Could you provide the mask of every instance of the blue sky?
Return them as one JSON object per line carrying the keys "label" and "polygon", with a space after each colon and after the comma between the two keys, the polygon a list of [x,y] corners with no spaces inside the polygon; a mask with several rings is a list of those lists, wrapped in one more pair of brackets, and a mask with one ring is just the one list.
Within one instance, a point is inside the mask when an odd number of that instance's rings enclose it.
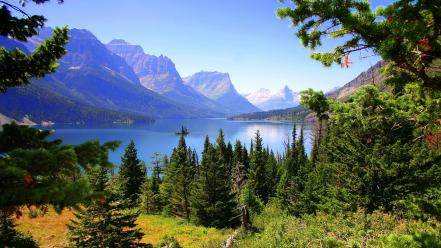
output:
{"label": "blue sky", "polygon": [[[103,1],[92,0],[65,0],[65,4],[59,5],[54,2],[37,6],[30,3],[24,9],[31,14],[43,14],[48,19],[47,26],[62,26],[67,25],[71,28],[81,28],[91,30],[104,44],[115,38],[121,38],[133,44],[140,44],[147,53],[155,55],[165,54],[174,61],[179,72],[184,77],[202,70],[228,72],[239,93],[247,93],[260,88],[278,89],[286,85],[296,91],[308,88],[327,90],[345,84],[378,60],[377,56],[362,60],[358,58],[369,54],[354,54],[350,59],[355,63],[348,69],[342,69],[338,66],[327,68],[309,58],[310,51],[302,47],[288,21],[282,21],[275,16],[276,8],[283,6],[278,0],[110,0]],[[390,0],[371,1],[373,5],[388,4]],[[332,47],[336,43],[332,42],[328,47]]]}

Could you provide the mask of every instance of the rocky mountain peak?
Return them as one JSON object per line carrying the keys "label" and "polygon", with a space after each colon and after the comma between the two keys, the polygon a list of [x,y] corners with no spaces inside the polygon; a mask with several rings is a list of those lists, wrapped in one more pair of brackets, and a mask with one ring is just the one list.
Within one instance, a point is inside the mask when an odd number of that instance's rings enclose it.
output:
{"label": "rocky mountain peak", "polygon": [[269,110],[289,108],[294,107],[298,105],[298,98],[299,94],[297,92],[293,92],[286,84],[282,89],[275,91],[270,91],[272,90],[262,88],[256,91],[246,95],[246,98],[253,104],[261,109],[266,111]]}
{"label": "rocky mountain peak", "polygon": [[231,91],[233,93],[237,93],[231,81],[230,77],[228,73],[223,73],[215,71],[202,71],[190,76],[184,78],[184,83],[190,86],[206,96],[210,98],[215,99]]}

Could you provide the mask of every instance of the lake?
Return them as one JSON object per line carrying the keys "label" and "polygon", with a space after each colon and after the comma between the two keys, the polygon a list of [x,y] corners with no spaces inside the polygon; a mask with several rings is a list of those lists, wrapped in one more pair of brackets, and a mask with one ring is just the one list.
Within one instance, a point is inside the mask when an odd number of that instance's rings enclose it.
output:
{"label": "lake", "polygon": [[[212,143],[215,142],[219,129],[223,129],[226,143],[230,141],[234,147],[234,141],[239,140],[246,145],[249,152],[251,139],[254,138],[256,131],[259,130],[265,147],[267,146],[275,152],[283,153],[284,149],[284,144],[291,136],[292,129],[294,124],[290,123],[259,121],[231,121],[220,118],[218,119],[160,119],[152,123],[141,126],[114,126],[110,127],[76,126],[72,127],[66,126],[53,126],[55,133],[50,137],[63,139],[65,144],[79,144],[88,140],[95,139],[99,139],[102,143],[113,140],[118,140],[122,141],[122,145],[114,152],[110,153],[110,160],[114,163],[118,165],[125,148],[132,139],[135,143],[138,153],[138,157],[148,163],[152,162],[152,157],[155,152],[169,156],[174,148],[178,144],[179,136],[174,133],[183,126],[187,127],[190,132],[186,137],[187,145],[195,149],[199,154],[202,152],[205,135],[208,135]],[[304,126],[305,140],[305,149],[309,153],[311,146],[310,138],[311,134],[311,126]],[[301,124],[296,124],[296,128],[299,130]]]}

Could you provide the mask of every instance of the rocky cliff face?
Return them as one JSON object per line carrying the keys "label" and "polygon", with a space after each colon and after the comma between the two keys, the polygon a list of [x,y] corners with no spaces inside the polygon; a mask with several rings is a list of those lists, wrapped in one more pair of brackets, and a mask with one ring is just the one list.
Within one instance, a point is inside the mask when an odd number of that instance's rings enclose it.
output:
{"label": "rocky cliff face", "polygon": [[[30,86],[11,89],[0,97],[0,112],[14,118],[28,114],[41,117],[51,115],[53,120],[61,121],[68,118],[70,122],[87,118],[93,118],[95,122],[104,119],[108,122],[112,118],[120,118],[145,117],[149,120],[151,116],[158,117],[198,117],[219,116],[213,111],[204,111],[200,108],[188,105],[184,105],[168,99],[142,86],[137,76],[131,67],[120,57],[110,52],[90,31],[73,29],[69,33],[71,37],[66,48],[68,52],[60,61],[60,67],[53,73],[41,79],[35,79]],[[42,36],[36,36],[25,43],[20,43],[11,40],[17,47],[24,45],[30,49],[34,49],[47,35],[47,28]],[[5,43],[0,40],[1,47]],[[2,108],[2,106],[9,106],[9,108]]]}
{"label": "rocky cliff face", "polygon": [[299,93],[292,91],[287,85],[283,89],[276,91],[272,92],[271,90],[265,89],[260,89],[252,93],[245,95],[246,98],[253,104],[261,109],[266,111],[278,109],[282,109],[295,107],[299,105]]}
{"label": "rocky cliff face", "polygon": [[238,93],[235,88],[231,81],[230,77],[228,73],[212,72],[206,72],[202,71],[191,76],[184,78],[184,83],[189,86],[196,90],[200,93],[213,100],[229,109],[229,112],[234,114],[261,111],[257,107],[253,105],[245,98]]}
{"label": "rocky cliff face", "polygon": [[203,111],[209,111],[220,114],[228,114],[228,112],[214,101],[199,93],[191,87],[184,84],[180,75],[177,71],[174,63],[167,57],[162,55],[157,57],[153,55],[145,54],[141,46],[131,44],[123,40],[119,39],[120,40],[113,40],[107,44],[107,48],[113,53],[121,57],[132,67],[143,86],[179,103],[193,106],[197,106]]}
{"label": "rocky cliff face", "polygon": [[175,67],[175,65],[168,57],[161,55],[159,57],[147,54],[145,54],[141,46],[137,45],[133,45],[123,40],[119,39],[117,40],[113,40],[105,46],[113,53],[124,59],[133,70],[139,78],[143,86],[156,92],[162,94],[178,89],[182,85],[182,80]]}

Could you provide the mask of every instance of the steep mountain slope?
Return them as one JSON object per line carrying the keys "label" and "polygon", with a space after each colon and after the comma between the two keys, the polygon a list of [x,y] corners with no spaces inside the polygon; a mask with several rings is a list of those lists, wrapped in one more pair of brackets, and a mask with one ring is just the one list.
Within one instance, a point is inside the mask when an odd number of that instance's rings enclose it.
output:
{"label": "steep mountain slope", "polygon": [[228,109],[230,113],[234,114],[245,113],[259,111],[261,110],[253,105],[245,98],[238,93],[235,88],[231,81],[230,77],[228,73],[212,72],[206,72],[202,71],[190,76],[183,79],[185,84],[191,87],[196,90],[200,93],[209,98],[224,106]]}
{"label": "steep mountain slope", "polygon": [[252,93],[245,95],[246,98],[253,104],[261,109],[265,111],[278,109],[282,109],[291,108],[299,105],[298,99],[299,95],[297,92],[293,92],[287,85],[283,89],[273,92],[267,89],[260,89]]}
{"label": "steep mountain slope", "polygon": [[[141,85],[138,78],[129,65],[120,57],[111,53],[93,34],[86,30],[72,29],[69,33],[71,37],[66,48],[68,52],[60,61],[60,66],[55,73],[38,80],[34,80],[30,89],[23,89],[10,90],[4,95],[0,95],[0,104],[5,108],[12,104],[6,99],[25,99],[29,101],[17,101],[13,108],[16,113],[25,113],[34,116],[41,116],[45,114],[53,116],[57,113],[66,113],[65,106],[60,102],[70,102],[75,105],[82,106],[90,111],[99,113],[103,110],[110,117],[118,112],[124,112],[126,116],[142,116],[148,119],[152,116],[159,117],[190,117],[213,116],[213,113],[201,112],[199,108],[193,108],[189,106],[182,106],[178,103],[165,98]],[[29,48],[33,49],[50,31],[44,28],[42,37],[35,37],[25,44]],[[26,106],[25,102],[40,102],[38,109]],[[15,114],[11,112],[7,113],[1,110],[0,111],[15,118]],[[83,116],[79,113],[77,121],[81,121]],[[55,99],[58,104],[49,103]],[[49,106],[59,106],[53,109]]]}
{"label": "steep mountain slope", "polygon": [[386,87],[384,84],[385,77],[380,73],[380,69],[384,66],[384,62],[380,61],[365,71],[360,74],[355,78],[341,87],[327,93],[325,94],[329,97],[334,99],[343,101],[348,99],[356,90],[362,86],[369,84],[372,84],[381,89],[385,89]]}
{"label": "steep mountain slope", "polygon": [[106,46],[108,50],[124,59],[133,69],[139,79],[141,84],[146,88],[151,90],[182,104],[198,108],[202,112],[206,112],[214,114],[227,113],[221,106],[219,106],[213,101],[204,96],[192,88],[184,84],[182,79],[177,71],[174,63],[167,57],[162,55],[158,57],[144,53],[142,47],[138,45],[133,45],[120,39],[110,41]]}

